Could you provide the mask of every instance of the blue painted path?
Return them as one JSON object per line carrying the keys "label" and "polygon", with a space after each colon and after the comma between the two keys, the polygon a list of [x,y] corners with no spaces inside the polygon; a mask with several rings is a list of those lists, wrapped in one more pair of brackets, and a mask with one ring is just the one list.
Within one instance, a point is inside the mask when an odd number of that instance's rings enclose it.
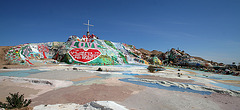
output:
{"label": "blue painted path", "polygon": [[30,75],[31,74],[36,74],[41,72],[45,72],[46,71],[41,71],[37,69],[29,69],[31,70],[27,70],[15,71],[8,72],[0,73],[0,76],[8,76],[21,77],[26,77]]}
{"label": "blue painted path", "polygon": [[[135,78],[125,78],[123,79],[118,79],[121,81],[127,82],[139,85],[150,87],[155,88],[168,90],[173,91],[189,92],[196,93],[204,95],[209,95],[213,92],[205,91],[199,91],[188,88],[184,89],[186,88],[181,88],[176,86],[172,86],[168,87],[160,85],[161,84],[154,83],[150,83],[139,81],[138,81],[131,80]],[[137,79],[136,77],[135,79]]]}

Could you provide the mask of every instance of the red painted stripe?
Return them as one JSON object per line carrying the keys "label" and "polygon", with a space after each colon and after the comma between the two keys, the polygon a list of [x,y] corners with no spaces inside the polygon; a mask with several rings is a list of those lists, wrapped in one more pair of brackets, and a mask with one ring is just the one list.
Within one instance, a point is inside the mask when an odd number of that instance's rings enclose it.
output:
{"label": "red painted stripe", "polygon": [[29,64],[33,65],[29,60],[25,59]]}

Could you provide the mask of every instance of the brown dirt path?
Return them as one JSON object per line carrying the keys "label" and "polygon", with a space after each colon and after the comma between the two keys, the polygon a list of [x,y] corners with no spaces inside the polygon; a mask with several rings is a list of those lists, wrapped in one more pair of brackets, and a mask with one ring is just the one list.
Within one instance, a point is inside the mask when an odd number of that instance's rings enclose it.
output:
{"label": "brown dirt path", "polygon": [[132,94],[137,93],[136,91],[140,91],[147,87],[123,82],[122,81],[120,85],[116,83],[117,85],[100,84],[86,85],[73,86],[59,89],[47,92],[47,93],[41,95],[34,99],[33,100],[32,106],[34,106],[42,104],[48,104],[67,103],[71,103],[84,104],[93,101],[122,101],[128,97]]}

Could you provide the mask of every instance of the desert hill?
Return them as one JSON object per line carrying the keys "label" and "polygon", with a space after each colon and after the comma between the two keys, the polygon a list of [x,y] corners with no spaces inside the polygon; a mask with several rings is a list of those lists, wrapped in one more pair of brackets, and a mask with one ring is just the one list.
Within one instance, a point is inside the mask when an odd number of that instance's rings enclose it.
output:
{"label": "desert hill", "polygon": [[170,51],[164,52],[156,50],[149,51],[142,48],[138,49],[134,46],[123,43],[107,41],[108,40],[102,40],[94,34],[87,33],[87,35],[83,35],[81,38],[77,36],[70,36],[66,42],[55,42],[39,43],[35,43],[21,44],[17,46],[2,46],[0,52],[1,52],[0,59],[0,63],[3,65],[11,64],[24,65],[30,65],[55,64],[60,62],[64,62],[69,64],[86,65],[110,65],[133,64],[155,64],[159,65],[166,64],[180,65],[189,66],[204,66],[211,67],[214,65],[218,65],[218,63],[206,60],[200,57],[191,56],[183,50],[177,50],[173,48]]}

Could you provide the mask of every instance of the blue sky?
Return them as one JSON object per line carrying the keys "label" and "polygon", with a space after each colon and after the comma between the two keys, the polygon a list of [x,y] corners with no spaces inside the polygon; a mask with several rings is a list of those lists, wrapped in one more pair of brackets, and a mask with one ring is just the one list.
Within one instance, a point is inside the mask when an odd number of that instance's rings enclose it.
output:
{"label": "blue sky", "polygon": [[240,0],[0,0],[0,34],[1,38],[0,42],[0,46],[12,46],[27,43],[36,43],[57,41],[64,42],[67,40],[70,35],[76,35],[80,37],[86,33],[88,27],[83,25],[89,18],[90,22],[95,27],[90,27],[90,32],[93,33],[102,39],[116,42],[120,42],[134,45],[138,48],[143,48],[149,50],[158,50],[164,52],[172,48],[179,48],[180,50],[184,50],[191,55],[202,57],[206,59],[225,63],[240,62]]}

